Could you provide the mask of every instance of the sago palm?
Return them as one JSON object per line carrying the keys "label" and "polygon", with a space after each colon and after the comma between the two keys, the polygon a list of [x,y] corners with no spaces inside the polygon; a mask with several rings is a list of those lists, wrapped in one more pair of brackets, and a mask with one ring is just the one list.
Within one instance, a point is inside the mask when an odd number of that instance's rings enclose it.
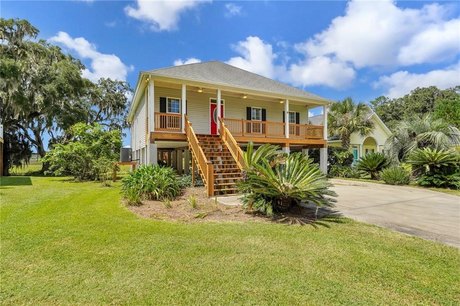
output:
{"label": "sago palm", "polygon": [[434,172],[443,168],[448,168],[450,167],[458,169],[460,165],[460,154],[453,150],[434,149],[428,148],[422,149],[416,149],[410,154],[408,159],[408,163],[411,164],[416,172]]}
{"label": "sago palm", "polygon": [[358,170],[364,172],[368,173],[371,177],[371,179],[377,179],[378,177],[379,172],[383,169],[388,166],[389,162],[383,153],[369,153],[364,156],[358,161],[357,165],[356,165]]}
{"label": "sago palm", "polygon": [[261,163],[256,163],[251,171],[248,172],[246,180],[241,183],[241,188],[246,191],[250,191],[254,195],[261,195],[270,202],[275,211],[285,211],[289,209],[292,202],[294,201],[298,203],[304,201],[320,206],[331,206],[333,202],[330,197],[335,195],[334,191],[327,190],[331,186],[325,176],[316,165],[312,164],[308,157],[301,153],[292,153],[284,158],[283,162],[273,165],[266,159],[261,159]]}
{"label": "sago palm", "polygon": [[351,134],[357,132],[364,136],[368,135],[373,130],[373,124],[369,117],[370,110],[368,106],[362,103],[355,104],[351,98],[347,98],[342,101],[332,104],[328,116],[328,126],[331,135],[338,135],[342,141],[342,148],[349,149],[350,145],[350,140]]}
{"label": "sago palm", "polygon": [[388,139],[385,145],[385,149],[394,160],[405,160],[412,151],[418,148],[424,148],[428,147],[438,149],[448,149],[460,144],[460,130],[457,128],[448,124],[444,119],[434,119],[430,113],[422,117],[415,116],[408,120],[402,121],[396,128],[395,132]]}

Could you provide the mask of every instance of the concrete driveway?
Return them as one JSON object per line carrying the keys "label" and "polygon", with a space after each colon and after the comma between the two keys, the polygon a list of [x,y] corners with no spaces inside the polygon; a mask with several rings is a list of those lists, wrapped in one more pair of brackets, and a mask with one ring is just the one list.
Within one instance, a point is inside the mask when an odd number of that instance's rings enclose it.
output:
{"label": "concrete driveway", "polygon": [[356,220],[374,224],[412,235],[445,243],[460,248],[460,197],[423,189],[411,187],[404,187],[353,181],[333,179],[334,189],[338,195],[337,209],[344,215]]}

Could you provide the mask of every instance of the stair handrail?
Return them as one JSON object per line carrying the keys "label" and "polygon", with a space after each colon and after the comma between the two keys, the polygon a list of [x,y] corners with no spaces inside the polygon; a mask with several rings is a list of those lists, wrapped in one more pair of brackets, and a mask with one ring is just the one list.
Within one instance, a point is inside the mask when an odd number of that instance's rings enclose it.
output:
{"label": "stair handrail", "polygon": [[214,167],[211,161],[208,160],[205,155],[193,129],[192,125],[187,116],[185,116],[185,133],[191,149],[203,176],[204,183],[206,184],[208,197],[214,195]]}
{"label": "stair handrail", "polygon": [[222,140],[227,147],[234,159],[236,163],[240,170],[244,169],[245,162],[243,156],[243,152],[242,150],[233,136],[230,131],[226,126],[224,122],[223,118],[219,118],[220,124],[220,136]]}

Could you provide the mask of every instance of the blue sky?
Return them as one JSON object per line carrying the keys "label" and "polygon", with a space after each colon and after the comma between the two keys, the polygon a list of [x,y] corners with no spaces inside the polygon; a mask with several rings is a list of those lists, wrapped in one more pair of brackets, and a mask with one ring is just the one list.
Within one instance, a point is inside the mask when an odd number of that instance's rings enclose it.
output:
{"label": "blue sky", "polygon": [[86,77],[93,79],[103,76],[127,80],[134,88],[139,71],[169,66],[185,62],[219,60],[290,84],[330,99],[337,100],[350,96],[359,101],[367,102],[381,95],[401,96],[418,86],[434,85],[444,88],[460,85],[460,6],[457,2],[377,1],[295,1],[140,1],[1,1],[1,16],[5,18],[25,18],[40,29],[40,37],[58,45],[78,58],[87,66]]}

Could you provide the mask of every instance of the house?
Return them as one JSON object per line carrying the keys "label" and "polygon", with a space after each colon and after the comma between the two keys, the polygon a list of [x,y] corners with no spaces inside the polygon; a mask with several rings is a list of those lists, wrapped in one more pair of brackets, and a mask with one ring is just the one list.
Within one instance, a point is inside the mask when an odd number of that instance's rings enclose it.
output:
{"label": "house", "polygon": [[[374,126],[372,131],[369,135],[363,136],[357,132],[353,133],[350,138],[350,149],[353,154],[354,162],[356,162],[360,158],[368,153],[375,152],[383,152],[385,143],[392,133],[376,113],[370,110],[368,114],[368,118],[372,121]],[[330,136],[327,142],[329,147],[341,147],[341,141],[339,137],[335,136]],[[311,116],[309,123],[313,124],[317,124],[323,121],[323,115],[318,115],[316,116]]]}
{"label": "house", "polygon": [[209,196],[217,194],[228,194],[236,191],[236,183],[241,177],[241,171],[243,167],[242,152],[249,142],[259,145],[267,143],[279,145],[285,152],[306,150],[310,148],[321,148],[321,170],[326,171],[327,150],[326,133],[327,120],[314,125],[309,124],[308,109],[320,106],[326,111],[331,101],[304,91],[221,62],[212,61],[165,68],[141,72],[139,76],[128,117],[131,130],[131,144],[133,160],[137,160],[141,164],[165,164],[173,167],[180,173],[199,173],[206,187]]}

